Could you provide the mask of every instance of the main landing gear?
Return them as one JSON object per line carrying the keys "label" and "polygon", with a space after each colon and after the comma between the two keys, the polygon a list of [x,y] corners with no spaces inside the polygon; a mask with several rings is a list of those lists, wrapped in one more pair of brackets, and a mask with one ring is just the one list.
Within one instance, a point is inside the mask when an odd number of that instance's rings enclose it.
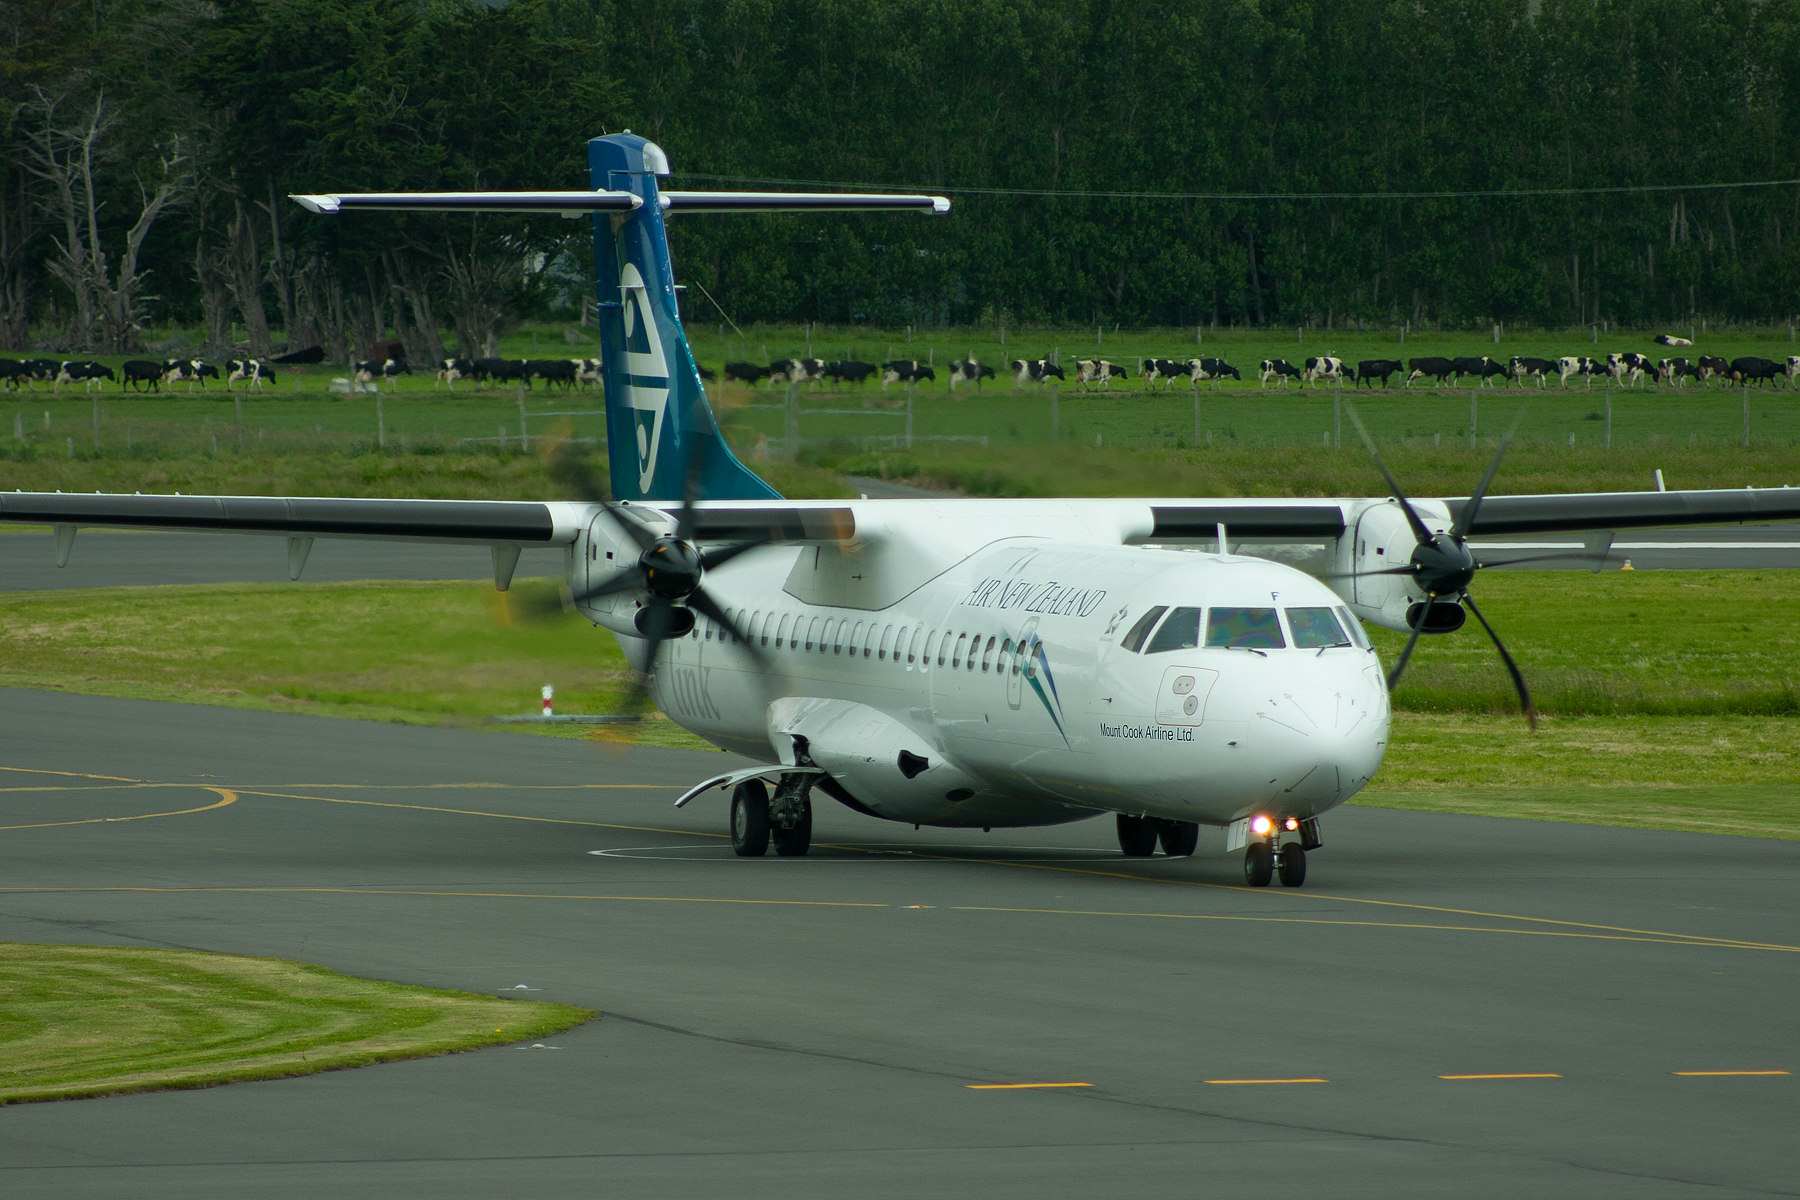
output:
{"label": "main landing gear", "polygon": [[805,856],[811,847],[812,807],[808,793],[814,776],[795,774],[783,776],[772,798],[762,780],[751,779],[740,783],[734,788],[731,805],[731,836],[734,852],[740,857],[762,857],[773,840],[778,855],[789,857]]}
{"label": "main landing gear", "polygon": [[1128,857],[1148,857],[1153,855],[1159,843],[1165,855],[1173,857],[1192,856],[1197,846],[1199,827],[1197,823],[1176,821],[1120,814],[1116,817],[1118,838],[1121,850]]}

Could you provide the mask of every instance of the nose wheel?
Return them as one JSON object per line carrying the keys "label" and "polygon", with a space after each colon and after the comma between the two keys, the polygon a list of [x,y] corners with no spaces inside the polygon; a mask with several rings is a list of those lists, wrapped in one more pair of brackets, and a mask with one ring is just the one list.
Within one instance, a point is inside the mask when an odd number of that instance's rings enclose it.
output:
{"label": "nose wheel", "polygon": [[1283,887],[1301,887],[1306,877],[1306,852],[1299,843],[1289,843],[1281,847],[1278,852],[1267,842],[1260,841],[1250,845],[1246,850],[1244,868],[1246,884],[1251,887],[1266,887],[1278,874]]}

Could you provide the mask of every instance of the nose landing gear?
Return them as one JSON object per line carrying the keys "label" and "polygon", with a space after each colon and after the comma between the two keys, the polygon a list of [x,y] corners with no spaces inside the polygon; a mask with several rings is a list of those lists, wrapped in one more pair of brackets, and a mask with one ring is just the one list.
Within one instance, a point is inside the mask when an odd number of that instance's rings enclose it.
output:
{"label": "nose landing gear", "polygon": [[1299,842],[1291,842],[1275,850],[1268,841],[1257,841],[1247,847],[1244,863],[1245,879],[1249,887],[1266,887],[1278,873],[1283,887],[1300,887],[1306,878],[1306,859],[1304,847]]}

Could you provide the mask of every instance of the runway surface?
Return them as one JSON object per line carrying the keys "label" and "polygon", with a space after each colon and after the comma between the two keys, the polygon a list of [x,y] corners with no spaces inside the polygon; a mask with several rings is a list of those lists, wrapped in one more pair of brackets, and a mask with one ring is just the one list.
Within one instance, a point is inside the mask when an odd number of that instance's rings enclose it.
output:
{"label": "runway surface", "polygon": [[1195,859],[1123,861],[1101,820],[1043,831],[917,832],[820,803],[812,857],[734,859],[718,793],[674,811],[677,789],[733,762],[728,756],[641,749],[618,761],[576,741],[0,690],[0,939],[174,947],[297,958],[361,976],[581,1003],[605,1015],[538,1048],[511,1048],[206,1090],[0,1108],[0,1192],[21,1197],[975,1196],[1660,1197],[1792,1195],[1800,1075],[1681,1073],[1800,1070],[1794,996],[1800,957],[1800,843],[1362,809],[1331,814],[1306,888],[1249,890],[1210,831]]}

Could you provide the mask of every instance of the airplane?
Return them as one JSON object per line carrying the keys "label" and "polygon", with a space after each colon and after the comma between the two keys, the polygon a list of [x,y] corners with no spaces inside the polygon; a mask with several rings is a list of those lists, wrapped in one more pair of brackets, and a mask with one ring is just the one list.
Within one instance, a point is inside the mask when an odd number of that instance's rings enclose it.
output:
{"label": "airplane", "polygon": [[[667,191],[670,163],[660,146],[628,132],[589,141],[590,191],[295,195],[307,211],[556,212],[593,221],[611,492],[606,498],[565,450],[556,467],[579,499],[561,502],[0,493],[0,521],[53,525],[62,566],[81,526],[197,529],[285,536],[295,580],[316,537],[465,543],[492,547],[495,587],[506,590],[523,547],[562,546],[575,608],[617,638],[639,678],[630,705],[652,701],[680,726],[757,764],[701,780],[676,802],[729,788],[731,845],[743,857],[808,853],[814,792],[871,817],[918,826],[990,829],[1050,825],[1112,814],[1124,856],[1195,854],[1201,827],[1221,828],[1251,887],[1304,884],[1308,853],[1323,845],[1320,819],[1374,779],[1389,741],[1390,692],[1422,636],[1451,632],[1473,614],[1487,631],[1533,720],[1525,679],[1469,590],[1480,569],[1470,537],[1582,531],[1589,555],[1604,556],[1614,529],[1800,518],[1800,489],[1488,496],[1500,455],[1468,497],[1409,499],[1376,455],[1389,495],[1330,499],[1245,498],[785,500],[734,457],[715,421],[683,329],[664,223],[685,213],[951,210],[946,198],[923,195]],[[1328,569],[1317,574],[1232,550],[1232,542],[1322,544]],[[1363,623],[1409,634],[1404,651],[1385,672]]]}

